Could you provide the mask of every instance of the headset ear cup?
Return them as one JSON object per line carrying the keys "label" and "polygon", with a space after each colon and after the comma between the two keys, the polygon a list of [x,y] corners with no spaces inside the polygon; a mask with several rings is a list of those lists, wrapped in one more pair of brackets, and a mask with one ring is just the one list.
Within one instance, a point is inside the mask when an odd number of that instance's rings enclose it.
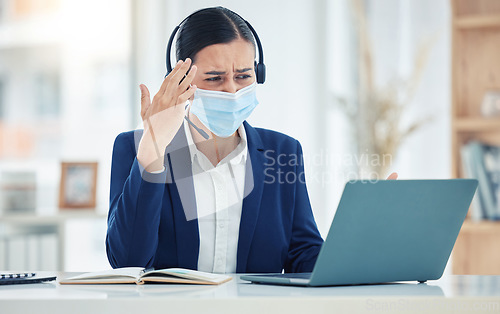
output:
{"label": "headset ear cup", "polygon": [[257,82],[258,84],[262,84],[265,82],[266,74],[266,69],[265,64],[261,63],[257,63],[259,64],[256,64],[256,70],[255,68]]}

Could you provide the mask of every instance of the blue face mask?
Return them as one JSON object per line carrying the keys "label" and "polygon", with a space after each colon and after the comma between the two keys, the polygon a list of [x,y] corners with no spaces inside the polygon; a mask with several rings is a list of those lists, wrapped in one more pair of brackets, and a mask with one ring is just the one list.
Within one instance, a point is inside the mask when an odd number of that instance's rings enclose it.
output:
{"label": "blue face mask", "polygon": [[200,121],[212,132],[219,137],[230,137],[238,128],[242,124],[244,120],[248,118],[258,103],[256,96],[256,82],[240,90],[233,94],[225,92],[199,89],[195,91],[193,100],[191,105],[190,112],[197,116]]}

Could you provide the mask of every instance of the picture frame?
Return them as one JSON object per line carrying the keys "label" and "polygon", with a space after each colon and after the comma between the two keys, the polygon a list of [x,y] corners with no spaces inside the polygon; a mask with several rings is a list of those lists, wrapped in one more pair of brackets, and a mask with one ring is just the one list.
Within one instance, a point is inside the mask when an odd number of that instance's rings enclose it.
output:
{"label": "picture frame", "polygon": [[98,163],[96,162],[61,162],[61,175],[59,197],[59,209],[70,209],[95,208],[96,206],[97,175]]}

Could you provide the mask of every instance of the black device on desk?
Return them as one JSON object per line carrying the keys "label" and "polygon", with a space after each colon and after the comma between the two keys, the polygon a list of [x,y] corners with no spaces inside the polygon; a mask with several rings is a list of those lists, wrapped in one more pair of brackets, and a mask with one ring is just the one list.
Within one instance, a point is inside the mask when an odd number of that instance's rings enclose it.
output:
{"label": "black device on desk", "polygon": [[37,276],[34,272],[28,273],[0,273],[0,285],[24,284],[40,283],[45,282],[52,281],[56,280],[56,276]]}

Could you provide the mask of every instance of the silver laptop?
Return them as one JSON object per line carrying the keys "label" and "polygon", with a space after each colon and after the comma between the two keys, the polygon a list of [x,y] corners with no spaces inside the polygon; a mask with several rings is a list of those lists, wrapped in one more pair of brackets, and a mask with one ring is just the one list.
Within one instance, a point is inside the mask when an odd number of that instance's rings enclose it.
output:
{"label": "silver laptop", "polygon": [[374,182],[362,181],[350,181],[346,185],[328,234],[319,254],[312,273],[284,274],[242,275],[241,279],[257,283],[312,286],[320,286],[382,283],[398,281],[415,281],[422,282],[439,279],[442,275],[478,184],[476,179],[452,179],[450,180],[386,180]]}

